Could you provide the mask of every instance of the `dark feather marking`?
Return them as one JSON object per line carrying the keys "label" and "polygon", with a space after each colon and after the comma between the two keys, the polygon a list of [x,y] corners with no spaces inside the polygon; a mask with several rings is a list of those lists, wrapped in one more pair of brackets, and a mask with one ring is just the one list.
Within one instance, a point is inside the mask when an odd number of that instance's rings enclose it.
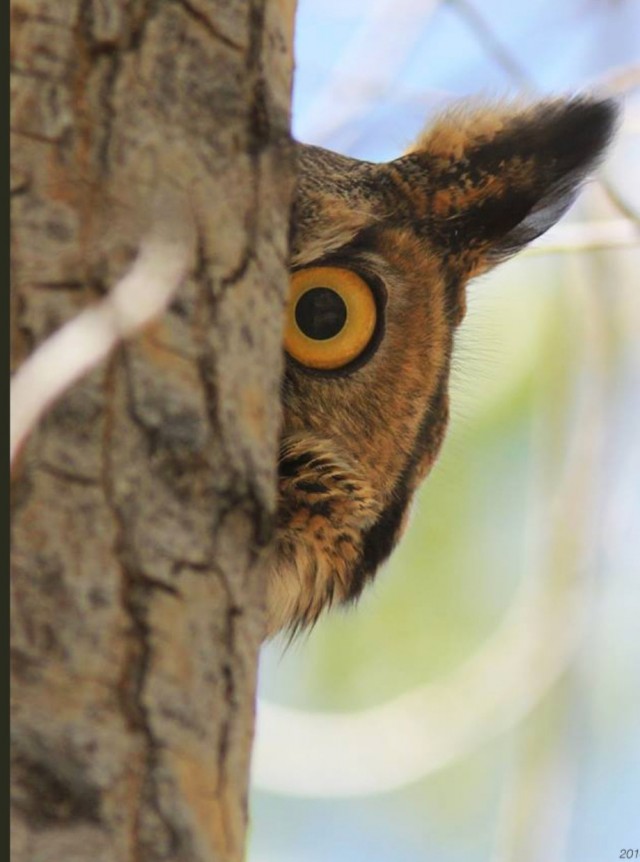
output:
{"label": "dark feather marking", "polygon": [[295,486],[297,490],[303,491],[309,493],[313,493],[320,494],[327,493],[327,488],[325,485],[318,482],[312,482],[302,481],[298,480]]}
{"label": "dark feather marking", "polygon": [[[362,554],[353,574],[349,587],[348,600],[357,599],[367,582],[390,554],[396,544],[398,531],[405,511],[409,503],[414,490],[411,480],[418,466],[434,442],[434,432],[441,423],[447,410],[447,399],[449,368],[447,364],[441,375],[433,403],[425,412],[418,430],[413,450],[403,471],[396,483],[391,502],[364,535]],[[439,447],[440,435],[435,442]]]}

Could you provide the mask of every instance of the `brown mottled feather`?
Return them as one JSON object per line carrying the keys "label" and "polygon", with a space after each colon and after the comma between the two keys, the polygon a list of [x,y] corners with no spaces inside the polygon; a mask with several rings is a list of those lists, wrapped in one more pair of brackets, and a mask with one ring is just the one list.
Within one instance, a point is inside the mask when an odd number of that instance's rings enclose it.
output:
{"label": "brown mottled feather", "polygon": [[445,435],[448,416],[448,380],[455,329],[464,317],[466,281],[513,253],[550,227],[571,203],[582,180],[594,168],[612,132],[617,110],[611,102],[583,98],[524,105],[457,107],[432,123],[406,155],[386,164],[363,162],[315,147],[299,145],[299,180],[291,227],[291,268],[332,265],[353,269],[376,289],[382,323],[378,340],[365,361],[344,372],[316,373],[288,357],[282,392],[284,418],[280,467],[280,498],[277,535],[270,552],[268,590],[268,633],[312,625],[326,606],[355,599],[396,544],[404,528],[411,496],[433,465]]}

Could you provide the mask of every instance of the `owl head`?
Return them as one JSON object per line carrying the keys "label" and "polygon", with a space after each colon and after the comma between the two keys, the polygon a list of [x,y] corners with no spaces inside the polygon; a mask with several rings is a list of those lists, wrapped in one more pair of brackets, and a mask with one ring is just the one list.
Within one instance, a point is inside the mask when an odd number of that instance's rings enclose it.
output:
{"label": "owl head", "polygon": [[285,326],[286,367],[282,389],[283,423],[279,471],[278,532],[270,553],[267,593],[269,635],[287,626],[293,631],[315,622],[324,607],[356,599],[401,537],[412,496],[433,465],[443,441],[448,422],[448,389],[454,334],[464,315],[467,282],[509,257],[551,227],[570,206],[580,185],[599,160],[615,126],[616,106],[609,101],[579,98],[543,102],[527,106],[484,105],[455,108],[436,120],[403,157],[381,164],[359,161],[316,147],[298,144],[298,183],[291,224],[291,286]]}

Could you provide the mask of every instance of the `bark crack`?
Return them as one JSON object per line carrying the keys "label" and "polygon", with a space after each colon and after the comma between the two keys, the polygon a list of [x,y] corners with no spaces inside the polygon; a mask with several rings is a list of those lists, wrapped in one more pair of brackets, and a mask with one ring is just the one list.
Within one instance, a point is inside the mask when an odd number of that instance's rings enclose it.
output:
{"label": "bark crack", "polygon": [[145,748],[145,769],[141,779],[140,793],[136,794],[138,806],[134,816],[132,844],[140,862],[146,858],[142,830],[143,808],[148,806],[163,825],[174,849],[178,843],[172,824],[167,821],[159,801],[157,778],[159,743],[152,728],[153,720],[143,695],[151,663],[152,650],[147,605],[153,580],[132,569],[126,555],[127,531],[126,519],[120,509],[112,479],[113,469],[111,458],[114,436],[114,403],[119,374],[127,374],[126,363],[117,354],[110,362],[106,374],[105,427],[102,451],[103,456],[101,482],[105,499],[114,520],[117,532],[114,544],[114,556],[121,569],[121,598],[123,609],[131,625],[130,644],[118,687],[118,692],[121,708],[129,725],[143,737]]}
{"label": "bark crack", "polygon": [[68,470],[45,461],[40,461],[38,465],[38,469],[59,481],[66,482],[88,487],[97,486],[101,484],[99,477],[85,475]]}
{"label": "bark crack", "polygon": [[64,138],[63,133],[56,137],[51,137],[31,131],[14,127],[10,127],[10,132],[13,134],[43,143],[50,144],[58,144]]}
{"label": "bark crack", "polygon": [[59,84],[65,81],[65,75],[54,75],[49,72],[46,72],[35,69],[23,69],[11,64],[10,69],[10,74],[15,77],[45,81],[47,83],[55,83]]}
{"label": "bark crack", "polygon": [[212,20],[197,9],[187,0],[175,0],[176,4],[183,8],[186,14],[195,22],[204,28],[209,35],[226,46],[236,51],[244,51],[244,46],[232,39],[215,26]]}

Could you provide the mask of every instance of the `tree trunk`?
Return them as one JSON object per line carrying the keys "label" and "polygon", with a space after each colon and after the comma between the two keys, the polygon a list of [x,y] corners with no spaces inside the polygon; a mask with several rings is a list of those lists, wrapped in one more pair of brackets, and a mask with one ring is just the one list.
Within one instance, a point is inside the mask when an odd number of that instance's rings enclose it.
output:
{"label": "tree trunk", "polygon": [[64,0],[14,0],[12,11],[12,179],[13,211],[12,361],[14,370],[52,331],[106,294],[130,266],[145,236],[160,235],[191,244],[193,267],[166,314],[128,341],[64,395],[33,431],[15,469],[12,555],[13,851],[14,861],[239,860],[243,855],[257,659],[263,624],[261,549],[269,539],[275,504],[282,310],[287,288],[287,241],[292,170],[288,133],[293,0]]}

